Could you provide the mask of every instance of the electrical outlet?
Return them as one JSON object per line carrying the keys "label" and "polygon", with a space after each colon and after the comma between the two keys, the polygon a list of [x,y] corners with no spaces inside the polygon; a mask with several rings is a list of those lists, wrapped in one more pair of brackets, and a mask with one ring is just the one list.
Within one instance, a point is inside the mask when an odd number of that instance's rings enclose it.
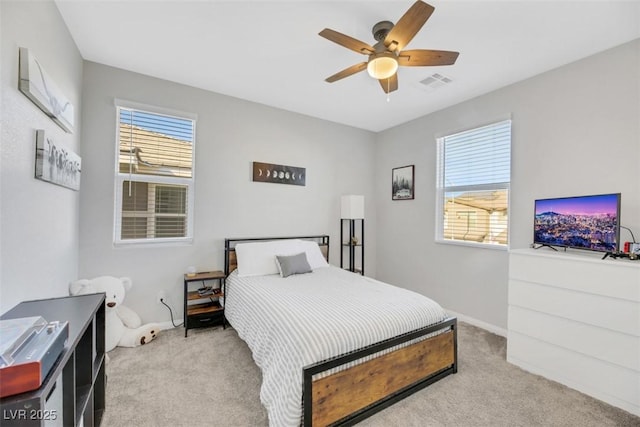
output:
{"label": "electrical outlet", "polygon": [[166,301],[166,299],[165,292],[161,290],[162,291],[158,291],[156,298],[156,300],[157,304],[161,304],[163,299],[164,300]]}

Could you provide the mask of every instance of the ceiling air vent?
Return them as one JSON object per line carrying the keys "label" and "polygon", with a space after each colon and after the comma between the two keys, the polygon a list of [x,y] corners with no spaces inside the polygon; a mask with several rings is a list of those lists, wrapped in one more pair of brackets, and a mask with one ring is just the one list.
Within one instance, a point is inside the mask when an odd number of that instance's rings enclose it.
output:
{"label": "ceiling air vent", "polygon": [[436,73],[419,82],[430,90],[434,90],[452,82],[450,78],[437,73]]}

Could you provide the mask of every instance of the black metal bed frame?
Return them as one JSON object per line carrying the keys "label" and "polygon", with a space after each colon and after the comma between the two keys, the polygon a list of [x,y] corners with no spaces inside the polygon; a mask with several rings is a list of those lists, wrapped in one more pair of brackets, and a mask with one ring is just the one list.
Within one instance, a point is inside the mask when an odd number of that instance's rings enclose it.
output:
{"label": "black metal bed frame", "polygon": [[425,327],[364,347],[360,349],[327,359],[303,368],[303,426],[312,426],[312,388],[313,376],[323,372],[360,359],[365,357],[424,336],[432,333],[449,329],[453,331],[454,362],[451,366],[435,373],[404,388],[350,415],[339,420],[331,425],[338,426],[353,425],[367,418],[446,376],[457,372],[457,318],[451,317],[439,323]]}
{"label": "black metal bed frame", "polygon": [[235,250],[235,244],[244,243],[265,241],[288,240],[295,239],[316,241],[320,245],[327,247],[327,253],[326,257],[328,262],[329,256],[329,235],[312,235],[308,236],[275,237],[255,238],[225,238],[225,275],[227,276],[231,273],[229,270],[229,255],[230,251]]}

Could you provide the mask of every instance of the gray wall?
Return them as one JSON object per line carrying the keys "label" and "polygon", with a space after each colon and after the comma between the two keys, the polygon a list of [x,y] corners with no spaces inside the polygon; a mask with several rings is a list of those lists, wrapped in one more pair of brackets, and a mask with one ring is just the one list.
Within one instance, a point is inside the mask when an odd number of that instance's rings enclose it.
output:
{"label": "gray wall", "polygon": [[[167,310],[154,302],[158,290],[164,290],[177,316],[181,316],[181,275],[189,264],[203,270],[223,267],[223,237],[287,234],[329,233],[332,238],[331,263],[338,264],[339,199],[342,194],[365,194],[367,229],[367,274],[424,293],[450,309],[499,328],[507,328],[507,252],[434,243],[435,203],[435,137],[511,116],[513,120],[513,150],[511,206],[511,248],[526,247],[531,241],[533,200],[542,197],[622,192],[622,224],[640,231],[640,180],[633,173],[640,164],[640,41],[636,41],[377,134],[372,133],[92,63],[83,62],[53,2],[4,2],[0,2],[2,116],[0,172],[0,313],[23,300],[66,295],[69,280],[106,274],[132,276],[135,285],[126,302],[148,321],[168,320]],[[197,114],[195,238],[192,245],[113,248],[113,209],[116,117],[114,105],[115,97]],[[75,134],[65,133],[17,90],[19,45],[31,49],[75,106],[77,127]],[[57,140],[83,155],[82,191],[76,192],[33,179],[36,129],[45,129]],[[260,161],[307,167],[307,187],[299,187],[251,182],[251,161]],[[392,167],[416,164],[416,200],[391,202],[389,192]],[[631,239],[623,229],[622,240]]]}
{"label": "gray wall", "polygon": [[[225,237],[246,237],[286,235],[331,234],[331,263],[339,264],[339,236],[340,196],[344,194],[365,194],[367,222],[367,274],[375,275],[376,220],[373,200],[374,188],[374,134],[368,132],[161,80],[86,61],[84,71],[83,176],[80,213],[80,277],[92,277],[104,274],[132,277],[134,285],[125,302],[147,320],[169,320],[167,309],[155,303],[157,290],[164,290],[176,314],[182,316],[182,275],[190,264],[202,271],[223,268]],[[197,114],[195,185],[195,235],[193,245],[113,247],[115,146],[116,116],[114,98],[122,99]],[[306,187],[251,182],[251,166],[254,161],[306,167]]]}
{"label": "gray wall", "polygon": [[[1,64],[0,91],[2,98],[0,177],[0,236],[0,313],[25,300],[67,295],[68,281],[76,277],[78,268],[78,228],[79,192],[34,179],[35,151],[35,129],[43,129],[57,142],[82,155],[80,148],[81,92],[83,61],[53,1],[34,2],[16,1],[1,1],[0,5],[1,25]],[[59,88],[74,105],[76,129],[75,134],[68,134],[49,118],[18,89],[18,47],[26,47],[33,53]]]}
{"label": "gray wall", "polygon": [[[376,175],[377,249],[377,278],[407,287],[432,297],[447,308],[498,328],[507,328],[507,303],[508,255],[506,251],[466,247],[435,243],[435,197],[436,137],[512,116],[512,170],[510,216],[511,249],[527,247],[533,239],[533,200],[540,198],[622,192],[622,224],[640,233],[640,181],[637,174],[640,160],[640,40],[632,42],[385,131],[376,136],[376,170],[384,172]],[[390,201],[390,172],[392,167],[416,164],[416,199],[412,201]],[[631,240],[629,233],[622,229],[622,240]]]}

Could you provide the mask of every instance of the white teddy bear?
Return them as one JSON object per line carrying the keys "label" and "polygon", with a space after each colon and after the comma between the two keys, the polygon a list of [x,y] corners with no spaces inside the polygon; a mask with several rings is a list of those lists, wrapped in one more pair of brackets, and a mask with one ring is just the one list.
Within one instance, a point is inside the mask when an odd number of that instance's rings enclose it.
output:
{"label": "white teddy bear", "polygon": [[106,306],[105,323],[105,351],[112,351],[116,346],[129,347],[134,347],[148,343],[156,337],[160,330],[158,325],[153,323],[143,325],[139,316],[132,310],[122,304],[125,297],[125,292],[132,288],[132,280],[126,277],[118,278],[107,276],[101,276],[93,279],[83,279],[70,283],[69,288],[70,295],[79,295],[105,292],[106,296],[105,302]]}

